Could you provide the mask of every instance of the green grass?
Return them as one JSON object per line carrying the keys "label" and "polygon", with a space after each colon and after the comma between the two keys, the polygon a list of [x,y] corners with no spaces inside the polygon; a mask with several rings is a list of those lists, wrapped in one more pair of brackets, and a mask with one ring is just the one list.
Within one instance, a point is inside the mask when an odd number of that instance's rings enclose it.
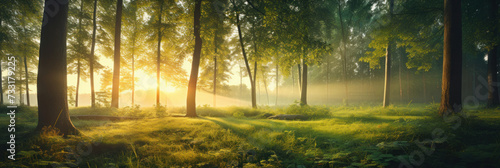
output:
{"label": "green grass", "polygon": [[[60,137],[54,130],[48,129],[33,138],[19,138],[16,149],[18,154],[16,163],[2,158],[0,167],[42,167],[47,164],[86,167],[233,167],[398,167],[403,159],[414,166],[431,167],[495,167],[499,165],[500,151],[500,109],[475,109],[467,112],[468,117],[452,116],[444,119],[436,114],[437,105],[425,105],[392,106],[388,108],[365,106],[359,107],[331,106],[320,106],[302,107],[295,105],[285,107],[253,109],[240,107],[212,108],[208,107],[198,107],[199,118],[170,117],[170,115],[184,113],[184,108],[169,108],[164,110],[155,108],[123,108],[119,110],[82,108],[71,109],[70,115],[106,115],[143,117],[145,119],[115,122],[103,121],[73,120],[74,124],[85,136]],[[23,111],[18,113],[16,129],[20,128],[16,135],[28,137],[36,125],[36,109],[23,107]],[[287,121],[265,119],[269,114],[305,114],[311,119],[304,121]],[[0,123],[7,123],[9,119],[2,115]],[[6,137],[6,131],[2,131],[2,138]],[[422,157],[418,157],[419,151]]]}

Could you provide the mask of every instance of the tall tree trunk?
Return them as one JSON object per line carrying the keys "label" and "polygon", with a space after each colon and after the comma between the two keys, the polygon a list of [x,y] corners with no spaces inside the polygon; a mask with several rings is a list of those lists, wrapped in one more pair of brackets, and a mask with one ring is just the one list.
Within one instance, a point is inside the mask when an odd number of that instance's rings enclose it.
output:
{"label": "tall tree trunk", "polygon": [[277,61],[276,62],[276,97],[275,106],[279,105],[278,104],[278,95],[279,91],[278,93],[279,83],[279,65]]}
{"label": "tall tree trunk", "polygon": [[426,86],[426,82],[425,75],[426,74],[422,73],[423,90],[423,102],[426,103],[427,103],[427,98],[426,91],[427,93],[426,89],[427,91]]}
{"label": "tall tree trunk", "polygon": [[[24,105],[24,99],[22,95],[23,91],[22,85],[19,85],[19,91],[18,89],[19,97],[19,103],[20,105]],[[19,73],[17,73],[17,78],[20,79],[22,78],[22,73],[21,68]]]}
{"label": "tall tree trunk", "polygon": [[112,94],[111,107],[118,108],[119,106],[119,91],[120,71],[120,44],[121,26],[122,10],[123,0],[118,0],[117,3],[116,19],[115,28],[115,35],[114,58],[113,79],[112,90]]}
{"label": "tall tree trunk", "polygon": [[[390,70],[391,66],[392,44],[392,40],[389,40],[386,51],[385,68],[384,92],[383,105],[384,108],[390,105],[390,84],[391,78],[390,74],[391,74]],[[390,14],[389,15],[390,19],[392,19],[393,9],[394,4],[394,0],[390,0],[389,5]]]}
{"label": "tall tree trunk", "polygon": [[27,102],[27,106],[30,106],[29,88],[29,77],[28,73],[27,60],[26,53],[24,56],[24,62],[25,78],[25,82],[26,94]]}
{"label": "tall tree trunk", "polygon": [[383,103],[383,107],[385,107],[389,106],[390,102],[390,73],[391,61],[391,57],[392,47],[390,43],[389,43],[386,50],[385,65],[385,69],[384,88],[384,94]]}
{"label": "tall tree trunk", "polygon": [[[301,97],[301,101],[300,105],[302,106],[306,106],[307,104],[307,83],[308,77],[307,73],[308,71],[308,67],[305,60],[304,60],[305,58],[303,58],[302,63],[302,69],[303,67],[302,74],[302,82]],[[305,53],[304,56],[305,57]]]}
{"label": "tall tree trunk", "polygon": [[[0,105],[3,105],[4,104],[3,91],[3,87],[2,70],[2,66],[0,63]],[[1,53],[0,58],[1,60],[4,56],[4,53],[1,47],[2,47],[2,45],[3,41],[0,41],[0,53]],[[3,23],[0,17],[0,29],[2,29],[3,25]]]}
{"label": "tall tree trunk", "polygon": [[402,81],[402,76],[401,78],[402,72],[402,52],[401,54],[400,50],[398,50],[399,52],[398,51],[399,55],[398,53],[399,57],[399,67],[398,65],[399,69],[398,75],[399,81],[399,87],[400,103],[404,102],[403,101],[403,96]]}
{"label": "tall tree trunk", "polygon": [[213,106],[216,107],[216,90],[217,84],[216,86],[217,74],[217,49],[216,36],[214,36],[214,44],[215,54],[213,60],[214,58],[214,72],[213,76],[214,74],[213,81]]}
{"label": "tall tree trunk", "polygon": [[[43,127],[51,126],[60,130],[60,133],[65,135],[72,134],[78,134],[79,132],[71,122],[68,111],[67,92],[67,78],[66,45],[67,35],[66,30],[67,26],[68,6],[67,2],[62,4],[51,4],[54,5],[58,5],[59,10],[54,16],[50,17],[44,12],[44,22],[41,31],[41,35],[39,55],[38,78],[37,82],[38,112],[38,124],[36,130],[40,131]],[[45,0],[45,6],[50,5],[51,0]],[[47,6],[44,10],[51,10]]]}
{"label": "tall tree trunk", "polygon": [[329,77],[330,67],[329,56],[327,56],[327,66],[326,70],[327,68],[326,73],[326,98],[327,96],[326,100],[328,105],[329,101]]}
{"label": "tall tree trunk", "polygon": [[[134,100],[135,96],[135,46],[134,46],[132,50],[132,81],[131,96],[132,106],[136,105],[135,104],[135,98]],[[134,45],[135,45],[135,39],[134,37],[134,43],[133,41]]]}
{"label": "tall tree trunk", "polygon": [[[499,101],[497,77],[497,52],[498,44],[493,45],[488,51],[488,95],[487,106],[490,107],[494,107],[499,105],[500,103]],[[498,8],[497,0],[489,0],[490,13],[490,17],[489,20],[494,24],[493,29],[489,32],[491,32],[491,37],[496,37],[497,35],[497,29],[496,25],[498,22],[497,18]]]}
{"label": "tall tree trunk", "polygon": [[291,67],[291,71],[290,69],[291,73],[292,81],[292,95],[295,95],[295,77],[293,71],[293,67]]}
{"label": "tall tree trunk", "polygon": [[[27,55],[26,50],[23,50],[24,63],[25,79],[26,96],[27,98],[27,106],[30,106],[29,93],[29,77],[28,72],[27,59]],[[23,17],[22,21],[23,31],[23,36],[24,40],[27,40],[26,28],[24,22],[25,21]],[[20,94],[22,90],[21,88],[20,92]],[[20,98],[22,99],[21,95]],[[1,79],[1,75],[0,77]]]}
{"label": "tall tree trunk", "polygon": [[410,99],[410,82],[411,84],[409,77],[409,69],[407,69],[406,72],[406,87],[407,87],[406,91],[407,95],[406,93],[407,100],[408,102],[412,101]]}
{"label": "tall tree trunk", "polygon": [[343,46],[343,51],[342,55],[343,63],[343,72],[345,88],[345,104],[347,107],[348,103],[348,90],[347,71],[347,65],[346,54],[346,50],[347,40],[345,35],[343,22],[341,9],[341,5],[340,0],[339,0],[338,7],[339,20],[341,25],[341,29]]}
{"label": "tall tree trunk", "polygon": [[194,19],[194,27],[195,45],[195,49],[194,49],[192,65],[190,78],[188,86],[187,101],[187,112],[186,117],[197,117],[196,110],[196,88],[199,68],[201,51],[202,47],[202,40],[200,36],[200,29],[201,5],[201,1],[203,0],[196,0],[195,2]]}
{"label": "tall tree trunk", "polygon": [[[254,61],[254,73],[253,78],[252,91],[251,89],[252,95],[252,108],[257,108],[257,102],[256,97],[257,99],[256,91],[256,87],[257,75],[256,77],[257,73],[257,61]],[[251,77],[251,74],[250,75]]]}
{"label": "tall tree trunk", "polygon": [[270,104],[269,99],[268,89],[266,79],[267,79],[264,73],[264,69],[262,67],[261,72],[262,76],[262,80],[264,84],[267,100],[267,105],[268,105]]}
{"label": "tall tree trunk", "polygon": [[298,71],[298,81],[299,93],[301,93],[302,87],[302,72],[301,63],[299,63],[298,65],[297,63]]}
{"label": "tall tree trunk", "polygon": [[96,16],[97,4],[97,0],[94,0],[93,22],[92,41],[91,52],[89,60],[90,81],[91,89],[91,107],[94,108],[95,108],[95,97],[94,80],[94,70],[95,58],[94,54],[95,46],[96,26]]}
{"label": "tall tree trunk", "polygon": [[77,83],[76,87],[75,100],[75,107],[78,107],[79,90],[80,78],[80,72],[81,64],[79,59],[78,58],[77,67]]}
{"label": "tall tree trunk", "polygon": [[163,6],[163,1],[160,1],[160,9],[158,23],[158,31],[157,54],[157,81],[156,100],[156,106],[159,107],[160,103],[160,71],[161,53],[161,47],[162,29],[161,21]]}
{"label": "tall tree trunk", "polygon": [[460,112],[462,104],[461,100],[462,70],[462,43],[461,0],[444,0],[444,41],[443,64],[442,86],[441,101],[439,112],[440,115],[445,115],[449,113],[455,113]]}
{"label": "tall tree trunk", "polygon": [[[79,49],[82,53],[80,53],[77,57],[77,81],[75,97],[75,107],[78,107],[79,93],[80,76],[81,68],[81,64],[80,59],[83,55],[83,51],[81,51],[83,48],[82,39],[78,40],[78,38],[77,38]],[[78,33],[77,37],[82,38],[80,35],[82,32],[82,26],[83,10],[83,0],[81,0],[80,7],[78,22]]]}
{"label": "tall tree trunk", "polygon": [[242,54],[244,58],[245,66],[246,64],[247,73],[249,77],[251,85],[252,99],[252,108],[257,108],[256,102],[255,83],[253,78],[252,77],[250,67],[245,50],[245,49],[242,37],[240,22],[239,18],[239,14],[237,11],[236,15],[237,27],[239,38],[240,43],[242,51]]}

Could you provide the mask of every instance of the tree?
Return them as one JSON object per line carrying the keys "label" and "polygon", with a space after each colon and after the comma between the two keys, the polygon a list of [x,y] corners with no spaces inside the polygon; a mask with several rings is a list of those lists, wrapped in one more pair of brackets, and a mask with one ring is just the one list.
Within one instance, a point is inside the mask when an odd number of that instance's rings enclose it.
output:
{"label": "tree", "polygon": [[201,6],[202,0],[196,0],[195,2],[194,17],[194,26],[195,45],[194,49],[192,65],[191,69],[191,73],[188,86],[187,101],[187,112],[186,117],[197,117],[196,112],[196,87],[197,83],[199,66],[200,62],[200,58],[202,46],[202,40],[200,36],[200,24],[201,10]]}
{"label": "tree", "polygon": [[119,104],[119,92],[120,72],[120,58],[121,60],[120,51],[120,44],[121,24],[123,0],[117,0],[117,6],[115,24],[115,37],[114,60],[113,77],[112,98],[111,103],[111,107],[118,108]]}
{"label": "tree", "polygon": [[457,113],[461,111],[462,102],[461,98],[462,74],[462,45],[461,0],[444,0],[444,40],[443,63],[442,88],[440,109],[439,110],[439,114],[443,116],[452,113]]}
{"label": "tree", "polygon": [[491,40],[490,45],[488,49],[488,72],[487,70],[488,76],[488,97],[487,106],[494,107],[500,105],[499,94],[498,89],[499,89],[497,81],[497,58],[498,42],[494,42],[496,40],[498,41],[498,4],[496,0],[489,0],[489,17],[488,19],[491,25],[487,27],[491,30],[488,31],[490,35],[488,36],[491,38],[497,38]]}
{"label": "tree", "polygon": [[[248,76],[249,76],[249,78],[251,86],[251,94],[252,108],[257,108],[256,99],[255,79],[255,75],[254,77],[252,77],[252,73],[250,69],[249,60],[248,62],[247,54],[245,49],[245,45],[244,45],[242,33],[240,19],[240,12],[238,7],[235,1],[233,0],[231,0],[231,4],[232,3],[236,13],[236,23],[238,34],[240,45],[245,64]],[[254,70],[256,73],[257,69],[257,65],[255,62],[255,66]]]}
{"label": "tree", "polygon": [[[392,41],[390,38],[389,41],[387,45],[385,63],[385,68],[384,93],[383,106],[384,108],[390,105],[390,74],[391,62],[392,48],[393,46]],[[390,19],[392,18],[394,5],[394,0],[390,0],[389,5],[389,10],[390,14],[389,15]]]}
{"label": "tree", "polygon": [[158,35],[157,54],[157,60],[156,58],[157,66],[157,82],[156,99],[156,106],[159,107],[160,103],[160,71],[161,53],[161,47],[162,29],[162,20],[161,20],[163,9],[163,1],[160,1],[159,9],[160,8],[158,15],[158,23],[157,21],[158,27]]}
{"label": "tree", "polygon": [[136,104],[135,103],[135,84],[136,80],[135,73],[136,66],[135,64],[136,58],[143,55],[142,53],[144,52],[143,47],[144,42],[143,38],[139,38],[144,34],[142,27],[143,19],[142,21],[143,14],[142,16],[142,11],[140,11],[139,1],[130,1],[130,2],[127,6],[125,14],[124,26],[124,30],[123,32],[126,37],[128,37],[125,42],[125,50],[126,60],[130,60],[131,65],[131,69],[130,78],[126,76],[123,78],[129,79],[128,83],[130,83],[131,97],[132,105]]}
{"label": "tree", "polygon": [[[67,36],[66,32],[68,11],[68,3],[48,3],[55,1],[46,0],[45,4],[42,29],[41,30],[41,35],[39,57],[38,78],[37,82],[38,112],[38,124],[36,128],[39,132],[42,128],[51,126],[60,130],[60,133],[66,135],[79,133],[72,123],[68,112],[67,89],[66,48],[66,42]],[[54,8],[59,8],[58,12],[53,11]],[[49,12],[55,14],[51,16],[48,15]]]}
{"label": "tree", "polygon": [[91,50],[91,52],[89,56],[89,70],[90,76],[91,94],[91,107],[94,108],[95,108],[95,97],[94,78],[94,74],[95,56],[95,49],[96,35],[97,21],[96,23],[97,5],[97,0],[94,0],[93,19],[92,39]]}
{"label": "tree", "polygon": [[80,3],[74,3],[72,7],[70,4],[70,10],[69,15],[76,19],[74,20],[70,20],[69,23],[70,35],[69,40],[68,67],[69,73],[77,73],[77,82],[75,92],[75,107],[78,107],[79,101],[80,80],[84,80],[88,77],[88,73],[81,73],[89,69],[84,62],[88,60],[89,51],[87,47],[89,36],[88,32],[85,30],[89,25],[87,21],[89,17],[87,14],[84,3],[84,0],[80,0]]}

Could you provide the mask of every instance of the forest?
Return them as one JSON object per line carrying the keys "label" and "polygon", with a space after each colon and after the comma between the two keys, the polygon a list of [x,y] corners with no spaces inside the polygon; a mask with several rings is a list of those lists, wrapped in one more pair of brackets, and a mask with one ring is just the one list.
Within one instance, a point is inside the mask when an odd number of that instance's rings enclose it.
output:
{"label": "forest", "polygon": [[500,106],[498,52],[500,41],[499,0],[0,0],[0,146],[1,150],[0,167],[101,167],[110,168],[135,167],[245,167],[323,168],[328,167],[395,167],[402,168],[425,167],[500,167]]}

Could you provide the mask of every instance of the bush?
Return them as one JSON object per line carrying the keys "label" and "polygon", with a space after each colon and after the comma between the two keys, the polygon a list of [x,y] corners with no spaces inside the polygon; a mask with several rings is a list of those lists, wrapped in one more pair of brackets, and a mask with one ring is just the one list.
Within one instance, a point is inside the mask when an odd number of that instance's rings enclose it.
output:
{"label": "bush", "polygon": [[123,108],[119,109],[113,113],[113,116],[119,116],[134,117],[138,117],[142,118],[151,117],[153,114],[145,112],[146,111],[141,110],[140,106],[138,105],[132,106],[134,107],[127,106]]}
{"label": "bush", "polygon": [[285,114],[298,114],[303,115],[309,118],[315,119],[328,117],[330,116],[330,112],[328,107],[324,106],[301,106],[297,104],[293,104],[288,107],[285,108],[284,111]]}

